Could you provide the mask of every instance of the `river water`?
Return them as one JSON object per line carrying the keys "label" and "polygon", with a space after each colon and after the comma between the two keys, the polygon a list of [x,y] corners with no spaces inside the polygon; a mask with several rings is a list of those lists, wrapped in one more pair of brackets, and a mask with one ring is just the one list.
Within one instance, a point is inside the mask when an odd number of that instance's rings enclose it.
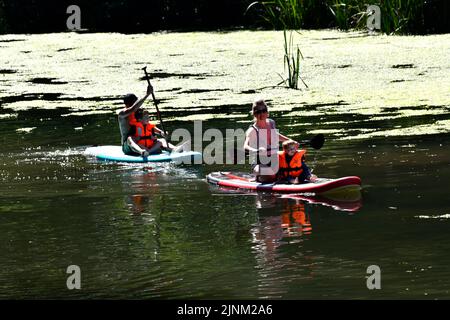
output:
{"label": "river water", "polygon": [[[449,203],[450,155],[447,148],[450,141],[450,36],[367,36],[361,32],[304,31],[295,38],[303,52],[302,77],[309,87],[297,91],[276,86],[283,71],[282,32],[162,33],[143,35],[61,33],[57,34],[0,36],[0,129],[2,145],[0,164],[0,299],[20,298],[281,299],[448,298],[450,285],[450,207]],[[250,170],[245,165],[204,165],[178,166],[167,164],[130,165],[101,162],[83,155],[86,146],[118,144],[120,140],[115,111],[121,107],[121,96],[129,91],[141,95],[146,91],[141,68],[147,64],[167,127],[193,129],[193,120],[202,120],[204,129],[248,128],[251,103],[258,95],[265,98],[280,131],[296,139],[306,139],[318,133],[326,134],[325,146],[319,151],[310,150],[308,161],[316,174],[323,177],[360,176],[363,183],[362,198],[344,201],[307,197],[233,192],[208,185],[204,177],[210,172],[222,170]],[[67,266],[76,264],[81,270],[81,290],[67,290]],[[379,265],[381,272],[381,290],[367,289],[368,266]],[[154,112],[151,100],[145,107]]]}

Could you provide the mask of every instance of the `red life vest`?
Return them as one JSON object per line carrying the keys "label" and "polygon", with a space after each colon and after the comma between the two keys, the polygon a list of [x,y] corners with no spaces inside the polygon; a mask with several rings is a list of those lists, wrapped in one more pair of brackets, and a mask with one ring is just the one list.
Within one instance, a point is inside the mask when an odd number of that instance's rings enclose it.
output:
{"label": "red life vest", "polygon": [[283,231],[287,233],[288,236],[297,236],[303,233],[306,234],[311,234],[312,229],[309,217],[306,212],[304,203],[297,203],[295,204],[289,204],[282,212],[282,225]]}
{"label": "red life vest", "polygon": [[133,125],[134,129],[134,131],[132,128],[132,137],[138,138],[137,140],[137,144],[141,146],[149,148],[152,147],[156,140],[154,136],[154,131],[155,125],[150,123],[149,123],[144,126],[141,122],[137,122]]}
{"label": "red life vest", "polygon": [[279,152],[279,169],[278,174],[285,178],[295,178],[300,176],[303,171],[302,166],[302,162],[303,158],[306,153],[306,150],[298,150],[288,164],[286,160],[286,156],[284,151]]}
{"label": "red life vest", "polygon": [[137,120],[136,120],[134,112],[132,113],[128,116],[128,121],[130,126],[134,126],[137,122]]}

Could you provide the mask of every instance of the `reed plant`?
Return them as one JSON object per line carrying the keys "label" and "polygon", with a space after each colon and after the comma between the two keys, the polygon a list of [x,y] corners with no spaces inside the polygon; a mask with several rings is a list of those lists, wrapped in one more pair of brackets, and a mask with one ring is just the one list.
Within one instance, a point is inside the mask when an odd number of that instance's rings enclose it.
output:
{"label": "reed plant", "polygon": [[287,35],[288,31],[283,29],[284,41],[284,66],[285,72],[287,69],[287,78],[285,79],[280,75],[283,79],[280,84],[285,83],[290,88],[294,89],[298,89],[299,80],[301,80],[306,87],[308,87],[301,77],[300,74],[300,59],[303,59],[303,56],[300,50],[299,46],[294,44],[294,31],[289,31],[289,36]]}
{"label": "reed plant", "polygon": [[[293,29],[300,29],[302,25],[304,13],[304,4],[313,0],[273,0],[269,1],[256,1],[251,3],[247,8],[246,12],[254,8],[258,7],[263,10],[261,17],[275,29],[283,28],[284,44],[284,55],[283,59],[285,72],[287,71],[287,79],[280,74],[279,74],[282,80],[278,85],[285,83],[289,88],[298,89],[299,81],[300,79],[307,88],[306,84],[300,76],[300,59],[303,59],[299,46],[294,44],[294,33]],[[290,29],[288,36],[288,29]]]}

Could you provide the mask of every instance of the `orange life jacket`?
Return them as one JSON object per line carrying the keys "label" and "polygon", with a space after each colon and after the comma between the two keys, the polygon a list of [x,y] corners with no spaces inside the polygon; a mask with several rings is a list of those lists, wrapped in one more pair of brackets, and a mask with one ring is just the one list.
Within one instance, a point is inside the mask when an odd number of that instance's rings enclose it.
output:
{"label": "orange life jacket", "polygon": [[302,162],[303,158],[306,153],[306,150],[298,150],[288,164],[286,160],[286,155],[284,151],[278,152],[279,158],[279,169],[278,174],[285,178],[295,178],[301,175],[303,171],[302,166]]}
{"label": "orange life jacket", "polygon": [[149,148],[152,147],[155,142],[156,138],[153,136],[154,132],[155,125],[150,123],[146,124],[145,126],[140,122],[136,122],[133,126],[134,130],[130,131],[133,133],[132,136],[139,139],[137,140],[137,144],[141,146]]}
{"label": "orange life jacket", "polygon": [[136,120],[134,112],[132,113],[128,116],[128,121],[130,126],[134,126],[137,122],[137,120]]}
{"label": "orange life jacket", "polygon": [[309,217],[306,213],[306,209],[304,204],[302,202],[298,203],[292,204],[287,203],[287,207],[282,211],[282,227],[285,233],[289,236],[296,236],[300,234],[311,234],[312,229]]}
{"label": "orange life jacket", "polygon": [[309,219],[306,215],[305,207],[303,203],[300,203],[296,204],[290,204],[284,211],[283,209],[282,220],[283,226],[289,226],[292,224],[291,221],[291,217],[297,223],[303,226],[304,225],[310,225]]}

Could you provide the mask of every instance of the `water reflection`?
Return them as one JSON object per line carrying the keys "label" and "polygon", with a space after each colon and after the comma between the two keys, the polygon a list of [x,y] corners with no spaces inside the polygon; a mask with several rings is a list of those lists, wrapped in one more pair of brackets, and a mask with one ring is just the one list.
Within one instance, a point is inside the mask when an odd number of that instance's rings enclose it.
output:
{"label": "water reflection", "polygon": [[[285,237],[296,237],[305,234],[311,234],[312,229],[310,221],[310,215],[306,211],[308,205],[307,202],[301,199],[279,198],[272,196],[268,197],[263,195],[258,195],[256,198],[256,205],[260,218],[261,223],[264,225],[263,230],[274,230],[279,229],[280,233],[275,231],[273,235],[278,233],[281,237],[281,239]],[[270,214],[276,212],[275,216]],[[266,216],[268,212],[270,216]]]}
{"label": "water reflection", "polygon": [[157,262],[161,251],[161,218],[163,209],[164,195],[161,195],[159,184],[161,168],[146,166],[130,171],[128,175],[125,174],[122,180],[122,185],[124,197],[124,206],[129,211],[130,215],[134,217],[132,221],[137,229],[141,224],[150,232],[152,245],[148,247],[147,254],[151,257],[150,261]]}
{"label": "water reflection", "polygon": [[301,242],[301,238],[311,235],[312,229],[310,214],[311,206],[306,202],[299,199],[280,198],[270,195],[257,195],[256,200],[256,206],[258,211],[259,221],[250,231],[252,235],[253,247],[257,255],[257,260],[266,262],[276,260],[280,254],[276,250],[284,244]]}
{"label": "water reflection", "polygon": [[[282,298],[289,290],[289,283],[293,281],[302,281],[313,278],[314,259],[310,252],[303,250],[303,242],[311,236],[313,229],[310,216],[312,207],[306,201],[299,199],[282,198],[272,195],[256,195],[256,204],[259,220],[250,231],[252,235],[252,249],[255,255],[258,277],[258,294],[260,298]],[[291,271],[301,268],[297,273]]]}
{"label": "water reflection", "polygon": [[132,214],[134,215],[138,215],[144,212],[149,202],[149,197],[143,194],[133,194],[128,197],[128,205]]}
{"label": "water reflection", "polygon": [[125,202],[126,206],[132,215],[141,215],[150,214],[150,208],[151,198],[159,194],[159,190],[157,180],[157,173],[151,168],[144,168],[141,170],[134,171],[129,175],[130,181],[124,182]]}
{"label": "water reflection", "polygon": [[324,196],[319,195],[315,196],[310,196],[298,194],[286,195],[281,196],[281,198],[287,198],[291,199],[300,200],[312,205],[320,205],[333,208],[334,210],[341,211],[345,211],[352,214],[360,210],[362,206],[362,196],[359,190],[354,191],[345,193],[338,196],[334,196],[330,195]]}
{"label": "water reflection", "polygon": [[[252,250],[255,256],[257,273],[258,274],[257,287],[259,298],[265,298],[274,299],[287,297],[294,289],[297,293],[298,288],[309,286],[316,281],[322,267],[323,255],[312,249],[316,241],[314,235],[321,230],[320,215],[324,206],[351,214],[356,212],[362,207],[361,192],[335,198],[334,199],[309,195],[284,195],[256,194],[255,203],[258,214],[258,221],[250,230],[252,237]],[[318,230],[314,229],[315,220],[319,225]]]}
{"label": "water reflection", "polygon": [[272,259],[275,255],[275,250],[284,243],[294,243],[299,242],[299,238],[311,235],[313,230],[311,219],[311,215],[314,209],[313,205],[320,205],[332,207],[335,210],[353,213],[357,212],[362,206],[361,192],[356,192],[339,197],[310,196],[297,194],[276,196],[277,195],[257,194],[255,199],[259,217],[259,224],[254,227],[251,231],[253,237],[253,241],[256,245],[255,248],[261,248],[268,260]]}

